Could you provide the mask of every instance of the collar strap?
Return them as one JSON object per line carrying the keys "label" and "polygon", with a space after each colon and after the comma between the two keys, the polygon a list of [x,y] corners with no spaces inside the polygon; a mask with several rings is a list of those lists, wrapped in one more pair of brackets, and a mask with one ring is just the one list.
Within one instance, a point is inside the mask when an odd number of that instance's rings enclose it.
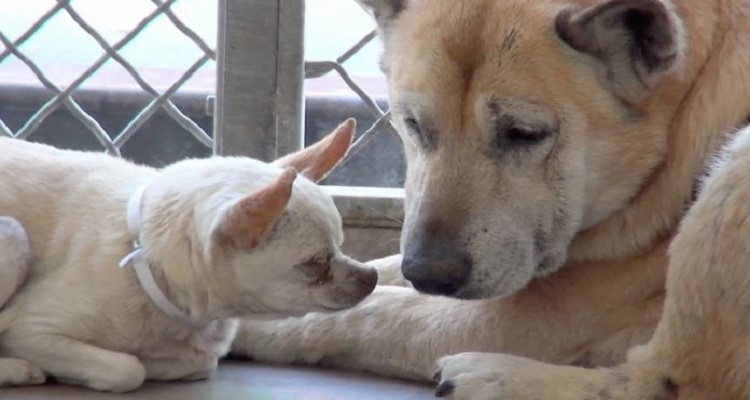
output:
{"label": "collar strap", "polygon": [[133,239],[132,251],[120,261],[119,267],[122,268],[132,264],[138,279],[141,285],[151,300],[163,313],[172,318],[191,325],[199,325],[200,323],[181,310],[171,302],[159,287],[155,280],[149,264],[144,255],[142,246],[140,242],[141,221],[142,223],[141,212],[142,198],[146,185],[142,185],[130,198],[127,207],[127,223],[129,231]]}

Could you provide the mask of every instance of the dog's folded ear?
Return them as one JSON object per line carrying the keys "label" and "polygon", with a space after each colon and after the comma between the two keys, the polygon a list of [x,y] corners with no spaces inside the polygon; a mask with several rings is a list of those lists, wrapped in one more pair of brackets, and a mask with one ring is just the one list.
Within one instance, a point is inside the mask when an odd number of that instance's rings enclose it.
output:
{"label": "dog's folded ear", "polygon": [[318,182],[324,179],[346,155],[351,144],[356,131],[356,122],[352,117],[338,126],[334,131],[324,138],[316,143],[306,148],[294,153],[289,154],[274,161],[273,164],[282,167],[293,167],[299,171],[304,176],[314,182]]}
{"label": "dog's folded ear", "polygon": [[405,9],[409,0],[357,0],[361,7],[372,14],[381,30],[387,27],[390,22],[396,18],[401,11]]}
{"label": "dog's folded ear", "polygon": [[271,230],[284,211],[291,197],[293,184],[297,176],[295,168],[289,167],[283,171],[278,178],[260,190],[241,199],[231,206],[220,218],[214,227],[211,235],[212,245],[224,248],[231,246],[242,250],[249,251],[256,247],[263,236]]}
{"label": "dog's folded ear", "polygon": [[388,40],[393,23],[398,17],[414,0],[356,0],[360,5],[364,9],[373,16],[377,24],[378,35],[384,45],[384,51],[380,59],[380,67],[383,72],[388,74],[389,66],[388,56],[389,50],[389,44]]}
{"label": "dog's folded ear", "polygon": [[680,19],[672,9],[668,0],[606,0],[584,8],[568,8],[558,14],[555,26],[558,36],[570,47],[582,53],[595,57],[603,63],[606,70],[606,78],[613,87],[616,94],[629,101],[636,102],[642,99],[660,80],[664,73],[673,68],[678,62],[684,47],[684,41]]}

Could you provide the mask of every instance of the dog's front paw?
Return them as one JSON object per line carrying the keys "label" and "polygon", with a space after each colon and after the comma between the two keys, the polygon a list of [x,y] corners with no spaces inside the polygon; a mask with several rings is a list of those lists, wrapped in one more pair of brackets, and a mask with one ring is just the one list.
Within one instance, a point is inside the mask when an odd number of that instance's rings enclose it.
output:
{"label": "dog's front paw", "polygon": [[434,378],[438,383],[435,394],[438,398],[448,398],[454,400],[492,400],[506,398],[508,374],[514,369],[515,357],[500,354],[484,353],[461,353],[461,354],[444,357],[438,361],[438,368]]}
{"label": "dog's front paw", "polygon": [[438,362],[438,369],[434,377],[437,382],[436,396],[456,400],[499,400],[512,399],[516,400],[537,399],[573,400],[590,399],[629,399],[623,386],[628,381],[620,371],[604,369],[587,369],[575,367],[553,365],[525,358],[502,354],[484,353],[463,353],[442,358]]}

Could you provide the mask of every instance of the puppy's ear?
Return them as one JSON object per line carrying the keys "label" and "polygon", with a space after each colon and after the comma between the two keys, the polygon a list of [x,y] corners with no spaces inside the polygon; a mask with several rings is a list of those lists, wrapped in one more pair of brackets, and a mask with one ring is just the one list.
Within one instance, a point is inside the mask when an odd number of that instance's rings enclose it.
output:
{"label": "puppy's ear", "polygon": [[352,117],[340,125],[330,134],[318,142],[302,150],[285,156],[273,162],[274,165],[285,167],[293,167],[299,171],[304,176],[314,182],[318,182],[325,178],[333,169],[345,156],[352,142],[356,129],[356,122]]}
{"label": "puppy's ear", "polygon": [[291,197],[293,184],[297,176],[297,172],[291,167],[284,170],[278,178],[262,189],[239,200],[227,210],[213,230],[211,237],[214,246],[225,248],[230,246],[247,251],[251,250],[257,246],[261,238],[273,227],[284,211]]}
{"label": "puppy's ear", "polygon": [[584,8],[568,8],[558,14],[555,27],[558,35],[566,44],[578,51],[599,59],[606,69],[606,75],[616,94],[627,101],[638,102],[659,82],[663,75],[675,66],[679,61],[684,45],[681,21],[677,15],[671,8],[670,0],[606,0]]}

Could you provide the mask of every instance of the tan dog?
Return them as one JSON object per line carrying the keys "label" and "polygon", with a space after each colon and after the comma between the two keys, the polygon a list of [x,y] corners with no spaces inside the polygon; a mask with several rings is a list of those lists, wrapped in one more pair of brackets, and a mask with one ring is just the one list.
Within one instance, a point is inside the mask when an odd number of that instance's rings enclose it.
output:
{"label": "tan dog", "polygon": [[[0,385],[26,385],[44,382],[45,376],[103,391],[124,392],[138,388],[145,380],[205,379],[216,367],[218,358],[226,353],[236,332],[236,317],[264,314],[300,315],[308,311],[338,310],[355,305],[372,291],[378,278],[375,269],[353,261],[338,250],[343,238],[341,219],[331,197],[311,181],[321,180],[345,156],[356,126],[351,119],[326,138],[304,150],[276,161],[276,166],[245,158],[216,158],[180,161],[159,171],[102,154],[67,151],[11,139],[0,139],[0,215],[13,217],[0,220],[0,313],[0,356],[0,381]],[[121,270],[117,265],[130,250],[134,239],[142,244]],[[142,222],[134,237],[128,231],[133,225],[131,205]],[[30,253],[34,258],[27,278],[23,278]],[[307,178],[298,179],[296,169]]]}
{"label": "tan dog", "polygon": [[[385,50],[381,65],[388,79],[393,116],[404,144],[407,159],[406,210],[401,256],[377,261],[386,278],[398,267],[418,291],[450,297],[423,296],[405,288],[382,287],[358,307],[336,315],[318,315],[267,323],[246,322],[235,343],[235,352],[270,361],[321,363],[427,380],[441,357],[467,351],[505,353],[557,364],[610,366],[624,361],[628,350],[651,339],[664,308],[668,249],[709,161],[750,113],[750,0],[360,0],[376,17]],[[745,346],[750,340],[739,313],[749,272],[742,269],[743,244],[724,238],[719,207],[700,207],[672,250],[681,272],[670,275],[670,287],[682,285],[707,292],[706,298],[671,289],[659,336],[613,377],[634,382],[618,396],[608,390],[581,392],[582,387],[600,388],[606,374],[554,369],[544,364],[529,364],[497,355],[469,354],[443,360],[444,378],[457,385],[453,394],[459,399],[534,398],[648,399],[678,393],[683,398],[739,399],[749,396],[735,383],[749,376],[741,362],[750,363]],[[736,236],[746,237],[739,215],[748,210],[740,185],[710,184],[701,201],[730,208],[726,215],[737,215]],[[707,243],[723,245],[721,258],[712,260]],[[734,160],[715,180],[748,164]],[[701,397],[702,389],[726,390],[724,397]],[[299,340],[299,332],[327,332],[320,336]],[[694,336],[689,343],[673,335],[676,330]],[[654,360],[666,354],[663,365],[634,360]],[[439,394],[448,395],[452,384],[443,384]],[[691,310],[702,318],[681,317]],[[725,295],[728,308],[716,306]]]}

